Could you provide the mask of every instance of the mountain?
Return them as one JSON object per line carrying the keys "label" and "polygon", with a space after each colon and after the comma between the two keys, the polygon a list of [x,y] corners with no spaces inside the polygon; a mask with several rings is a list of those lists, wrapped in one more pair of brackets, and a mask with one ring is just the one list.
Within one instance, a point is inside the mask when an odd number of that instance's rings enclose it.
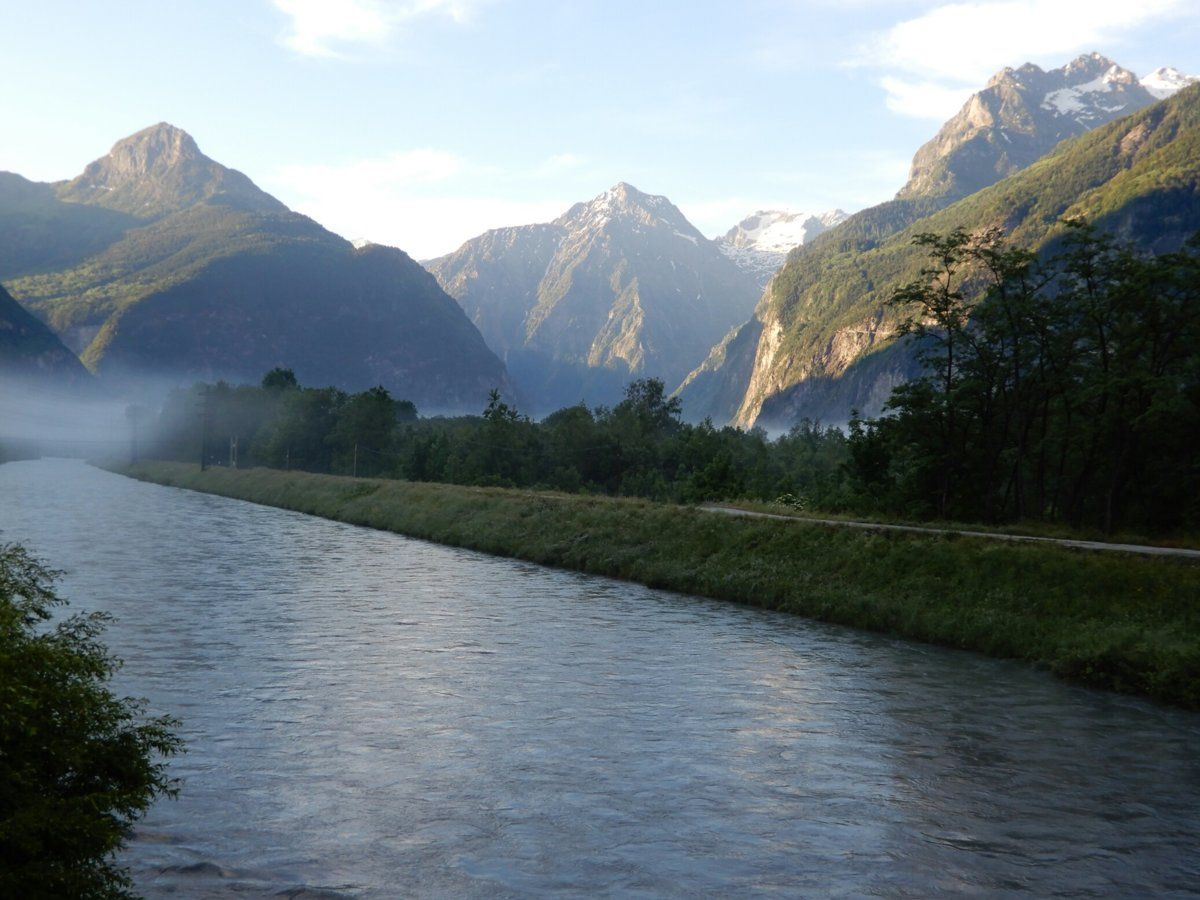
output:
{"label": "mountain", "polygon": [[918,278],[925,259],[921,248],[912,246],[912,236],[922,232],[946,233],[958,227],[973,231],[996,225],[1006,228],[1016,244],[1038,250],[1051,247],[1064,231],[1063,218],[1080,216],[1153,252],[1175,250],[1200,228],[1200,88],[1198,84],[1152,106],[1067,142],[1030,167],[913,224],[876,245],[847,254],[836,229],[793,254],[772,283],[758,311],[762,331],[743,397],[734,419],[737,423],[784,427],[804,416],[842,421],[852,407],[875,413],[892,385],[910,376],[913,365],[908,349],[894,344],[898,313],[884,304],[894,286]]}
{"label": "mountain", "polygon": [[715,242],[722,252],[757,280],[761,289],[782,264],[791,250],[846,220],[849,215],[839,209],[817,214],[778,210],[759,210],[746,217]]}
{"label": "mountain", "polygon": [[372,246],[357,248],[258,189],[249,178],[206,157],[186,132],[161,123],[118,142],[107,155],[88,165],[78,178],[54,184],[33,183],[10,173],[0,174],[0,272],[15,297],[76,350],[91,369],[106,380],[157,375],[172,380],[210,379],[255,380],[275,365],[293,368],[302,382],[358,390],[379,384],[427,409],[480,408],[492,387],[511,388],[505,369],[458,306],[423,268],[399,250]]}
{"label": "mountain", "polygon": [[40,321],[25,309],[0,285],[0,379],[9,385],[12,381],[31,382],[60,387],[84,384],[91,381],[91,376],[73,353]]}
{"label": "mountain", "polygon": [[[998,182],[1031,155],[1006,157],[1004,166],[992,162],[971,172],[969,160],[983,158],[995,143],[1016,146],[1017,135],[1002,124],[972,130],[959,127],[974,116],[980,123],[1006,121],[980,113],[1006,97],[1015,104],[1009,85],[1042,71],[1044,94],[1031,88],[1022,103],[1040,108],[1052,91],[1072,89],[1084,98],[1111,93],[1145,109],[1154,102],[1144,85],[1177,84],[1187,79],[1164,75],[1148,76],[1141,87],[1136,78],[1095,53],[1049,73],[1030,65],[998,73],[914,158],[913,177],[895,199],[859,212],[793,251],[763,295],[752,319],[733,330],[677,388],[687,416],[748,425],[760,420],[782,428],[805,416],[836,422],[845,421],[851,408],[877,413],[893,388],[919,371],[911,355],[890,348],[896,324],[882,304],[894,283],[916,276],[915,255],[903,253],[904,267],[892,266],[892,249],[906,247],[913,233],[940,228],[939,213],[957,202],[967,183],[981,184],[980,191]],[[1037,194],[1013,199],[1013,209],[995,211],[992,222],[1016,225],[1041,206]],[[1052,187],[1060,207],[1067,208],[1095,185],[1073,172],[1071,181]],[[1031,113],[1026,117],[1028,146],[1062,146],[1041,135]],[[1090,83],[1079,79],[1098,70],[1101,84],[1121,85],[1111,90],[1079,90]],[[1076,125],[1084,137],[1091,131],[1081,113]],[[890,260],[881,269],[873,262],[879,259]]]}
{"label": "mountain", "polygon": [[1100,54],[1092,52],[1050,72],[1028,63],[1017,69],[1007,68],[993,76],[985,89],[973,95],[960,110],[914,157],[908,182],[900,191],[897,198],[940,197],[955,201],[1035,162],[1063,141],[1141,109],[1182,86],[1187,79],[1172,70],[1160,69],[1144,83],[1133,73]]}
{"label": "mountain", "polygon": [[623,182],[590,201],[576,204],[554,222],[491,231],[469,241],[453,253],[426,264],[445,290],[456,298],[490,345],[504,360],[534,412],[545,412],[585,399],[592,404],[616,401],[629,379],[654,375],[673,385],[685,376],[732,325],[747,318],[760,292],[756,279],[731,262],[716,243],[705,238],[667,198],[646,194]]}
{"label": "mountain", "polygon": [[1200,76],[1188,76],[1171,67],[1160,67],[1141,79],[1141,85],[1145,88],[1157,99],[1164,99],[1191,85],[1200,81]]}
{"label": "mountain", "polygon": [[63,201],[97,206],[126,213],[142,219],[158,218],[204,202],[218,203],[242,210],[269,213],[282,213],[288,211],[284,205],[260,189],[244,174],[225,167],[205,156],[189,134],[166,123],[159,123],[117,142],[107,155],[89,164],[77,178],[58,186],[57,196]]}

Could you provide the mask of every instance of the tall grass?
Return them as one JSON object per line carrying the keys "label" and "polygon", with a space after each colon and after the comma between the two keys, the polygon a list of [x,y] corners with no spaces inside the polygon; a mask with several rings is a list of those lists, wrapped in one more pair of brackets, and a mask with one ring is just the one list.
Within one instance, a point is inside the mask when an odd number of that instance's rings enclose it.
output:
{"label": "tall grass", "polygon": [[1184,560],[1140,557],[961,537],[865,531],[818,524],[722,516],[690,508],[641,501],[503,489],[361,479],[272,470],[200,469],[187,463],[146,462],[112,469],[145,480],[233,497],[447,544],[708,597],[786,611],[822,620],[1034,663],[1079,683],[1139,694],[1191,708],[1200,708],[1200,565]]}

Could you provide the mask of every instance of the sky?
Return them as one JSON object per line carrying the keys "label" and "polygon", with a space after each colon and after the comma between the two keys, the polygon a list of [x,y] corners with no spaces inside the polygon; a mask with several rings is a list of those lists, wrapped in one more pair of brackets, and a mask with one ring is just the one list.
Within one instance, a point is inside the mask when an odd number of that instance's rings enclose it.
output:
{"label": "sky", "polygon": [[1195,0],[724,0],[208,0],[0,1],[0,78],[6,95],[0,126],[0,169],[47,181],[71,178],[120,138],[161,120],[188,130],[208,156],[243,172],[282,201],[345,236],[399,246],[418,259],[446,253],[487,228],[549,220],[620,181],[671,198],[704,233],[716,236],[756,209],[854,210],[888,199],[904,183],[912,153],[997,70],[1031,61],[1049,69],[1095,49],[1142,76],[1162,64],[1200,75],[1200,3]]}

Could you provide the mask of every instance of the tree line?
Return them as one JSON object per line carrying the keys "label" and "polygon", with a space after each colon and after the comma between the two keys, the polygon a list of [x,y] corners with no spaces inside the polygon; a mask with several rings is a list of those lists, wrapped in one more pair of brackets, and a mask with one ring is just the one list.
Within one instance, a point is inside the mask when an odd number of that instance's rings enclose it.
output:
{"label": "tree line", "polygon": [[258,385],[202,384],[173,392],[159,415],[158,439],[147,450],[161,457],[186,460],[202,459],[206,465],[242,465],[473,485],[552,489],[686,502],[743,497],[832,505],[846,485],[847,436],[840,430],[805,421],[774,442],[762,431],[682,422],[679,399],[668,396],[660,379],[642,379],[629,384],[622,401],[611,407],[570,406],[535,422],[495,391],[479,415],[421,418],[411,402],[395,399],[381,386],[358,393],[300,386],[291,370],[275,369]]}
{"label": "tree line", "polygon": [[918,235],[914,241],[930,250],[922,279],[896,289],[891,302],[907,312],[904,329],[918,345],[925,375],[895,389],[883,417],[852,423],[850,441],[852,478],[879,509],[924,517],[992,522],[1046,520],[1112,530],[1126,526],[1162,530],[1200,525],[1200,234],[1178,252],[1148,256],[1080,221],[1069,221],[1066,235],[1051,252],[1040,255],[1012,245],[1001,230]]}
{"label": "tree line", "polygon": [[902,314],[903,330],[923,365],[924,375],[895,389],[882,415],[865,420],[855,415],[846,431],[804,420],[782,436],[682,421],[679,404],[656,378],[634,381],[614,407],[570,406],[535,422],[494,391],[480,415],[421,418],[412,403],[394,398],[382,386],[358,393],[300,386],[291,370],[273,369],[258,386],[200,385],[173,393],[161,411],[157,453],[172,458],[417,480],[625,495],[678,502],[737,499],[777,501],[834,512],[997,523],[1037,520],[1113,530],[1122,526],[1161,531],[1200,525],[1200,239],[1173,253],[1146,255],[1080,222],[1069,222],[1065,237],[1046,254],[1014,246],[1000,229],[915,237],[930,254],[920,280],[895,288],[890,301]]}

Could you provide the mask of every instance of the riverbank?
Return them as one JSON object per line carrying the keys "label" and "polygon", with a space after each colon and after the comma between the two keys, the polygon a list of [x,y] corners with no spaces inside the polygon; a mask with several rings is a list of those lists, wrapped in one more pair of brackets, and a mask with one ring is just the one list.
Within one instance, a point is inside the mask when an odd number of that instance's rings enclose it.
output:
{"label": "riverbank", "polygon": [[971,538],[861,530],[809,523],[722,516],[694,509],[636,500],[342,477],[270,470],[199,469],[191,463],[144,462],[110,469],[139,479],[241,499],[461,547],[692,594],[785,611],[825,621],[1037,664],[1078,683],[1141,695],[1190,708],[1200,708],[1200,565],[1185,560],[1145,558]]}

